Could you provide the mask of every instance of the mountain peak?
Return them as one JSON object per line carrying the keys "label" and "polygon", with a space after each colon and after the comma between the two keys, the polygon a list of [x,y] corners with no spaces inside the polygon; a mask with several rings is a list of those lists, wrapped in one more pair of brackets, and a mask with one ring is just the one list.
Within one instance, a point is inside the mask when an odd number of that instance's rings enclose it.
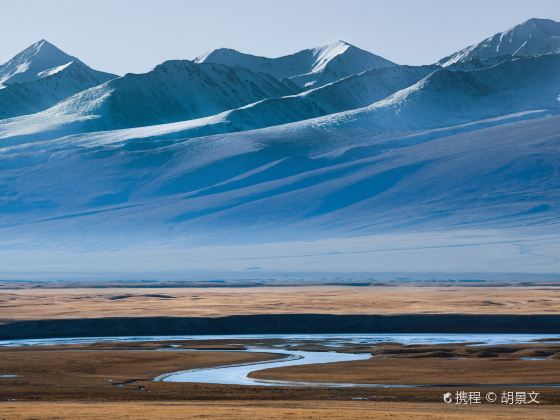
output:
{"label": "mountain peak", "polygon": [[312,51],[329,51],[337,53],[341,53],[345,51],[347,49],[351,47],[355,48],[357,48],[352,45],[344,41],[339,40],[322,46],[320,46],[312,49]]}
{"label": "mountain peak", "polygon": [[550,19],[535,18],[532,18],[516,26],[525,27],[532,27],[537,28],[551,35],[560,36],[560,23]]}
{"label": "mountain peak", "polygon": [[234,49],[228,48],[218,48],[207,52],[197,57],[193,61],[196,63],[202,63],[207,62],[230,65],[235,65],[235,62],[238,57],[257,57],[248,54],[242,53]]}
{"label": "mountain peak", "polygon": [[560,37],[560,23],[550,19],[532,18],[499,34],[506,36],[512,34],[517,34],[531,39],[535,34],[543,35],[547,37]]}
{"label": "mountain peak", "polygon": [[367,52],[367,51],[361,49],[353,45],[348,42],[342,40],[338,40],[327,44],[313,48],[309,51],[318,51],[325,52],[327,51],[338,54],[343,53],[349,49],[352,49]]}
{"label": "mountain peak", "polygon": [[41,39],[28,47],[21,52],[16,57],[20,55],[24,55],[27,57],[31,57],[39,55],[37,54],[46,55],[57,56],[63,59],[70,59],[71,62],[75,57],[70,56],[48,41],[44,39]]}
{"label": "mountain peak", "polygon": [[328,47],[332,48],[343,47],[354,47],[353,45],[343,40],[337,40],[325,46]]}
{"label": "mountain peak", "polygon": [[358,48],[343,40],[339,40],[334,42],[305,50],[303,50],[291,55],[272,58],[244,53],[234,49],[225,47],[218,48],[207,52],[195,58],[194,61],[198,63],[207,62],[213,62],[221,64],[233,65],[230,63],[222,62],[222,60],[236,60],[240,58],[249,58],[255,60],[275,60],[296,55],[302,54],[307,52],[311,52],[316,55],[326,52],[342,52],[349,47]]}
{"label": "mountain peak", "polygon": [[26,48],[4,64],[0,65],[0,119],[10,118],[42,111],[79,92],[105,82],[116,77],[115,75],[98,71],[92,69],[76,58],[67,54],[46,40],[41,39]]}
{"label": "mountain peak", "polygon": [[7,62],[0,66],[0,84],[9,84],[26,82],[38,79],[47,71],[73,62],[80,62],[78,59],[67,54],[55,46],[44,39],[41,39],[28,47],[19,53]]}
{"label": "mountain peak", "polygon": [[54,45],[50,43],[45,39],[41,39],[30,45],[21,52],[30,51],[37,51],[43,47],[41,46],[45,46]]}
{"label": "mountain peak", "polygon": [[447,66],[458,63],[465,63],[474,60],[484,60],[498,57],[515,56],[521,57],[528,56],[534,56],[560,52],[560,23],[553,20],[547,19],[532,18],[507,30],[488,37],[479,43],[465,48],[441,60],[438,64],[443,66]]}
{"label": "mountain peak", "polygon": [[57,48],[54,45],[45,39],[41,39],[34,44],[32,45],[42,46],[53,47]]}
{"label": "mountain peak", "polygon": [[195,59],[197,63],[211,63],[222,64],[234,67],[242,67],[257,73],[267,73],[279,79],[289,79],[301,87],[316,87],[374,68],[388,67],[396,64],[342,40],[338,40],[329,44],[307,49],[291,54],[273,58],[258,56],[247,54],[228,48],[222,48],[216,49]]}

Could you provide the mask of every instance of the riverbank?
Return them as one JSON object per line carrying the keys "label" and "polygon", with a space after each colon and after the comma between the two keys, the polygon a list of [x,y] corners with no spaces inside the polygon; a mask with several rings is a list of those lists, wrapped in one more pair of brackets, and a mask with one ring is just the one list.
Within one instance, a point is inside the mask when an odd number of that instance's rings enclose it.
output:
{"label": "riverbank", "polygon": [[[1,290],[0,340],[76,337],[123,336],[120,342],[52,342],[43,346],[28,345],[0,349],[0,419],[47,418],[102,420],[107,418],[168,419],[207,416],[227,419],[304,417],[309,419],[404,418],[449,419],[560,418],[560,393],[550,385],[559,384],[560,343],[547,336],[536,342],[518,342],[520,334],[560,334],[560,298],[557,287],[541,286],[511,287],[398,287],[372,286],[330,287],[305,287],[196,288],[54,289]],[[251,346],[288,349],[294,351],[345,352],[375,355],[372,359],[340,363],[287,367],[250,373],[257,380],[352,383],[359,386],[332,388],[317,386],[254,386],[196,383],[153,382],[155,377],[183,370],[258,362],[260,357],[274,361],[278,354],[233,352]],[[442,403],[442,394],[461,390],[485,392],[538,392],[541,404],[534,406],[481,405],[464,407]],[[354,337],[312,340],[307,334],[387,333],[373,342]],[[479,343],[485,341],[475,333],[498,333],[498,338],[480,345],[465,346],[452,334],[462,334],[460,340]],[[274,334],[274,337],[204,338],[200,334]],[[192,335],[189,339],[172,341],[142,341],[141,335],[156,340],[163,335]],[[362,387],[371,383],[415,385],[422,387]],[[304,339],[293,340],[281,336],[290,333],[300,333]],[[404,338],[393,333],[414,333],[418,336]],[[426,342],[426,336],[418,333],[442,335]]]}
{"label": "riverbank", "polygon": [[[346,362],[304,365],[262,370],[249,375],[260,379],[311,382],[305,386],[268,386],[174,382],[155,382],[155,378],[178,371],[280,360],[284,355],[272,353],[276,347],[318,352],[333,351],[332,344],[324,340],[295,342],[287,340],[252,339],[157,342],[127,342],[40,346],[0,347],[0,373],[8,376],[0,379],[0,402],[4,404],[19,401],[102,403],[112,401],[115,405],[129,401],[147,402],[214,401],[217,406],[235,401],[256,402],[260,401],[295,402],[356,401],[365,402],[438,403],[442,405],[442,393],[463,390],[500,393],[504,391],[538,392],[541,406],[560,406],[558,388],[543,384],[560,384],[560,342],[547,340],[525,343],[491,345],[441,344],[354,343],[351,339],[340,342],[336,350],[344,353],[373,354],[371,358]],[[379,384],[373,387],[348,386],[337,388],[312,385],[313,382]],[[230,351],[259,346],[268,353],[257,353]],[[394,387],[403,384],[421,384],[421,387]]]}

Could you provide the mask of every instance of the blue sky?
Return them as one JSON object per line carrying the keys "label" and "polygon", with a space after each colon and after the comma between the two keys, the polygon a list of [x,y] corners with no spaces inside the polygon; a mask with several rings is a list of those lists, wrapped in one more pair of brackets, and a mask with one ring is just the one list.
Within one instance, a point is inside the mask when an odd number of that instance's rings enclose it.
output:
{"label": "blue sky", "polygon": [[438,0],[235,0],[102,0],[90,1],[50,0],[21,0],[2,3],[0,31],[0,62],[4,62],[29,44],[44,38],[96,68],[121,74],[128,72],[144,72],[166,59],[191,58],[218,47],[229,47],[257,55],[277,56],[341,39],[397,62],[405,64],[426,64],[487,36],[508,28],[533,16],[560,20],[559,0],[478,0],[460,1]]}

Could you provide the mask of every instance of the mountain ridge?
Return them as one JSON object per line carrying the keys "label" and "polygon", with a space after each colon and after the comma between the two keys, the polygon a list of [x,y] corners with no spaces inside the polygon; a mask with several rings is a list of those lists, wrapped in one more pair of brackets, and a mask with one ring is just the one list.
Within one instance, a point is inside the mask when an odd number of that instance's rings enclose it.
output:
{"label": "mountain ridge", "polygon": [[251,55],[227,48],[221,48],[207,53],[195,59],[196,62],[211,62],[233,66],[247,68],[253,71],[269,73],[278,78],[287,78],[295,82],[301,87],[317,87],[351,75],[375,68],[388,67],[396,64],[381,57],[354,46],[344,41],[338,41],[331,44],[309,49],[302,50],[292,54],[273,58]]}
{"label": "mountain ridge", "polygon": [[505,31],[493,35],[476,44],[469,46],[438,61],[437,64],[443,66],[447,66],[458,63],[465,63],[472,60],[480,60],[505,56],[529,56],[546,54],[551,53],[560,53],[560,23],[553,20],[532,18]]}
{"label": "mountain ridge", "polygon": [[[169,60],[157,66],[150,72],[139,74],[131,73],[77,93],[54,106],[37,114],[19,118],[24,123],[37,118],[58,126],[65,126],[65,120],[71,123],[67,130],[93,131],[151,125],[204,117],[262,99],[300,92],[298,87],[289,81],[280,81],[267,74],[256,74],[244,69],[236,69],[221,65],[208,63],[196,64],[187,60]],[[9,125],[18,118],[5,121]]]}
{"label": "mountain ridge", "polygon": [[[519,45],[517,37],[504,35],[498,52],[493,42],[483,47],[494,54],[476,54],[473,47],[450,65],[417,67],[395,65],[370,69],[323,84],[320,77],[307,89],[268,74],[220,64],[172,60],[143,75],[128,74],[78,93],[43,112],[0,120],[0,262],[24,270],[78,267],[75,272],[126,271],[190,270],[220,267],[243,272],[262,267],[272,271],[325,271],[343,267],[364,272],[409,268],[464,273],[481,271],[560,272],[557,255],[560,232],[560,53],[541,52],[552,32],[548,26],[517,34],[543,33],[534,46],[536,55],[518,56],[508,50]],[[7,85],[3,90],[53,81],[78,67],[74,62],[32,71],[37,80]],[[324,56],[310,54],[319,76],[340,77],[329,65],[348,71],[337,60],[342,54],[335,48]]]}
{"label": "mountain ridge", "polygon": [[[402,131],[432,129],[515,113],[545,109],[551,112],[559,112],[560,76],[560,54],[549,54],[544,56],[517,58],[502,62],[493,66],[472,70],[455,70],[435,67],[409,68],[410,76],[402,80],[397,79],[393,89],[378,91],[374,88],[366,97],[351,99],[349,106],[360,105],[368,98],[375,102],[368,105],[345,111],[343,101],[328,102],[340,86],[343,92],[356,90],[366,94],[366,89],[358,82],[363,78],[367,84],[374,80],[379,82],[384,74],[389,74],[388,80],[394,83],[390,76],[405,71],[405,66],[374,70],[298,94],[274,98],[266,98],[240,107],[204,117],[185,121],[175,135],[187,137],[197,137],[230,132],[249,130],[315,118],[315,124],[336,124],[336,120],[351,120],[353,125],[369,131],[374,135]],[[19,125],[0,123],[0,138],[4,138]],[[41,121],[30,115],[30,120],[23,119],[19,126],[41,127]],[[66,117],[62,114],[57,114],[56,121],[62,121]],[[79,102],[87,105],[91,100]],[[90,117],[84,116],[86,125]],[[60,135],[55,131],[51,138]],[[336,109],[337,103],[343,108]],[[350,87],[344,88],[347,83]]]}

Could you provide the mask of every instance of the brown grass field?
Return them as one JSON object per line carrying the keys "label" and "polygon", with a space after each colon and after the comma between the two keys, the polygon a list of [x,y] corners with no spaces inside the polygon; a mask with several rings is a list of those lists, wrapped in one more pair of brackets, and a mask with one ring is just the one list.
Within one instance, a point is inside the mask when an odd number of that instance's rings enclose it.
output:
{"label": "brown grass field", "polygon": [[[174,342],[186,349],[196,347],[198,351],[159,351],[170,343],[103,343],[87,345],[0,348],[0,374],[17,374],[18,378],[0,378],[0,419],[173,419],[196,418],[239,419],[327,418],[342,419],[368,418],[393,419],[498,419],[517,418],[555,419],[560,417],[560,395],[555,389],[534,387],[509,388],[501,383],[560,383],[560,344],[548,342],[502,346],[405,346],[388,343],[372,347],[349,345],[343,351],[373,351],[377,356],[366,361],[282,368],[260,372],[254,376],[272,379],[335,382],[404,383],[424,383],[433,385],[424,388],[327,388],[253,387],[154,382],[152,378],[162,373],[192,368],[270,359],[273,355],[213,351],[209,352],[203,349],[231,349],[257,344],[249,341],[215,340],[196,342]],[[490,405],[470,406],[445,405],[441,399],[444,392],[457,390],[500,391],[505,390],[540,391],[539,405],[523,406]],[[530,361],[520,359],[527,356],[547,356],[548,360]],[[493,387],[477,388],[475,383],[497,384]],[[301,344],[302,349],[319,349],[314,345]]]}
{"label": "brown grass field", "polygon": [[[539,388],[532,385],[543,383],[560,383],[560,343],[545,342],[522,345],[490,346],[441,345],[437,346],[404,346],[394,343],[385,343],[374,347],[348,344],[341,351],[358,352],[374,351],[375,357],[366,361],[281,368],[254,373],[256,377],[282,380],[393,384],[427,384],[421,388],[385,388],[253,387],[157,382],[151,380],[159,374],[185,369],[270,359],[277,355],[225,352],[218,350],[237,349],[256,344],[246,340],[178,342],[186,349],[195,348],[200,351],[159,351],[169,343],[100,343],[88,345],[0,348],[0,375],[19,375],[13,378],[0,378],[0,420],[25,419],[301,419],[560,419],[560,388]],[[468,313],[473,314],[560,314],[560,286],[499,287],[495,286],[412,286],[399,287],[377,286],[242,287],[151,288],[0,288],[0,321],[39,319],[163,316],[219,316],[243,314],[305,313],[350,314]],[[509,406],[498,404],[471,406],[446,405],[442,401],[442,393],[456,390],[487,391],[539,391],[541,404],[530,406]],[[300,350],[333,351],[318,343],[301,343]],[[546,360],[523,360],[522,357],[546,357]],[[528,387],[508,388],[514,382]],[[486,388],[477,388],[475,384],[487,384]]]}
{"label": "brown grass field", "polygon": [[191,288],[138,288],[0,289],[0,319],[10,320],[113,317],[156,316],[217,316],[251,314],[304,313],[351,314],[458,313],[487,314],[560,314],[560,286],[520,287],[430,287],[410,286],[394,287],[374,286],[356,287],[332,286],[310,286],[304,287]]}
{"label": "brown grass field", "polygon": [[[257,378],[305,382],[338,382],[394,384],[446,384],[460,386],[464,384],[560,384],[560,344],[525,344],[523,345],[480,346],[446,345],[433,346],[421,345],[416,346],[382,345],[368,349],[364,348],[353,350],[362,352],[368,350],[375,352],[375,357],[368,360],[321,365],[317,364],[272,369],[256,372],[253,376]],[[523,360],[526,356],[533,357],[545,356],[547,360]]]}
{"label": "brown grass field", "polygon": [[549,406],[536,407],[502,406],[451,406],[435,403],[405,403],[354,401],[350,402],[330,401],[298,401],[294,402],[264,401],[249,402],[245,401],[228,401],[224,402],[176,402],[94,403],[57,402],[53,403],[0,403],[0,419],[53,419],[71,419],[94,420],[120,419],[155,420],[204,419],[235,420],[258,419],[280,420],[293,419],[322,420],[326,419],[345,420],[365,419],[398,420],[418,419],[423,420],[445,419],[452,420],[481,420],[532,419],[557,420],[560,413],[557,407]]}

